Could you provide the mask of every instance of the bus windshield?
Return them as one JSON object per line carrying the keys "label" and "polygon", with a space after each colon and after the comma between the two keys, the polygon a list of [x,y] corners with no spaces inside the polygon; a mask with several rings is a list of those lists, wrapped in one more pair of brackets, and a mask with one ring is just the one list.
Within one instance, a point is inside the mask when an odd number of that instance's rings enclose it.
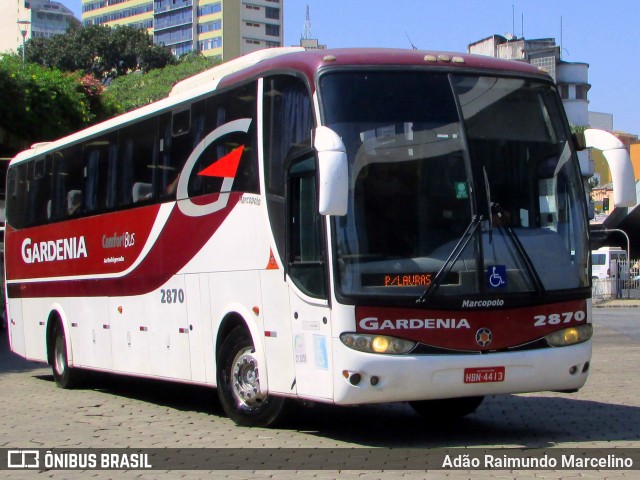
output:
{"label": "bus windshield", "polygon": [[561,103],[550,84],[532,79],[396,70],[326,72],[319,81],[324,123],[342,137],[349,161],[349,205],[347,215],[333,218],[338,290],[344,297],[419,298],[431,287],[434,298],[513,293],[527,294],[588,287],[588,239],[579,166],[571,149]]}

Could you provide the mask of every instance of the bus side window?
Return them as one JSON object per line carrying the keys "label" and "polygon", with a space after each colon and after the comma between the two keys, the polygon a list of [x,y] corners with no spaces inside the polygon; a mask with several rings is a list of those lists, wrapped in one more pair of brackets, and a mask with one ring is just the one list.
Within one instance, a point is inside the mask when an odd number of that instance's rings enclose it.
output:
{"label": "bus side window", "polygon": [[197,196],[218,193],[230,185],[223,186],[223,178],[218,176],[210,176],[200,175],[201,172],[232,152],[242,149],[239,164],[231,186],[231,191],[250,193],[258,193],[259,189],[256,138],[256,113],[255,109],[256,83],[252,82],[230,91],[210,97],[206,101],[206,118],[203,127],[206,136],[218,129],[236,120],[250,119],[248,131],[232,131],[218,137],[201,152],[188,180],[188,196]]}
{"label": "bus side window", "polygon": [[49,221],[48,206],[52,196],[52,188],[51,155],[30,160],[28,169],[29,173],[28,192],[28,217],[27,221],[29,225],[38,225],[43,224]]}
{"label": "bus side window", "polygon": [[118,150],[117,139],[115,135],[110,138],[106,137],[97,140],[93,140],[85,145],[85,164],[84,168],[85,182],[85,211],[90,212],[98,212],[107,211],[115,208],[115,191],[117,183],[116,171]]}
{"label": "bus side window", "polygon": [[51,208],[51,216],[53,220],[61,220],[71,216],[79,215],[82,211],[83,168],[82,145],[75,145],[53,154],[53,192]]}
{"label": "bus side window", "polygon": [[159,198],[164,199],[174,199],[180,172],[191,154],[204,137],[205,131],[205,109],[206,102],[203,100],[192,104],[189,108],[165,114],[160,120],[161,145],[158,172]]}
{"label": "bus side window", "polygon": [[16,228],[21,228],[26,226],[26,220],[27,204],[26,200],[27,190],[27,173],[28,167],[26,163],[22,163],[11,167],[8,172],[7,183],[7,197],[9,207],[7,211],[7,220],[9,224]]}
{"label": "bus side window", "polygon": [[282,259],[284,258],[285,242],[285,202],[284,198],[285,182],[285,161],[289,152],[301,145],[311,147],[311,131],[314,127],[312,105],[311,98],[307,87],[303,81],[293,76],[280,75],[265,79],[265,90],[263,100],[264,147],[265,157],[265,180],[268,212],[277,248]]}
{"label": "bus side window", "polygon": [[[219,139],[212,145],[208,146],[198,160],[193,170],[188,183],[188,192],[190,196],[198,196],[203,194],[221,192],[222,179],[217,177],[207,177],[197,174],[206,168],[217,159],[221,158],[227,153],[223,142],[229,139],[228,134],[225,138]],[[207,99],[205,126],[205,130],[207,134],[224,125],[227,121],[226,108],[220,104],[221,95],[217,95]]]}
{"label": "bus side window", "polygon": [[134,142],[133,138],[127,138],[126,140],[120,142],[120,149],[122,153],[121,163],[119,171],[118,205],[123,206],[130,205],[133,201],[132,193],[133,191],[133,168]]}
{"label": "bus side window", "polygon": [[138,204],[149,203],[155,199],[153,187],[156,181],[155,169],[156,170],[159,146],[157,118],[152,118],[135,126],[123,129],[120,134],[120,145],[121,159],[119,167],[118,184],[118,206],[124,207]]}
{"label": "bus side window", "polygon": [[295,284],[306,294],[313,297],[326,298],[326,280],[322,217],[319,213],[316,188],[316,160],[314,156],[309,156],[296,161],[289,170],[289,189],[288,193],[289,211],[288,273]]}
{"label": "bus side window", "polygon": [[239,133],[232,135],[225,143],[226,154],[230,153],[239,146],[243,146],[243,152],[231,191],[250,193],[259,193],[257,149],[257,129],[256,92],[257,86],[255,82],[246,85],[228,94],[222,98],[224,111],[226,111],[227,121],[247,118],[252,119],[249,129],[246,133]]}

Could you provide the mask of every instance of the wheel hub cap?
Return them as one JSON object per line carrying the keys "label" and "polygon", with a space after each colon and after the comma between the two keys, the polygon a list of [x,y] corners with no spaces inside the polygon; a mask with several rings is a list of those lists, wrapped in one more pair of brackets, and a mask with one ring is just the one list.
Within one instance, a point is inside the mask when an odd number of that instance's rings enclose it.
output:
{"label": "wheel hub cap", "polygon": [[248,406],[254,406],[261,403],[266,396],[260,393],[260,388],[258,366],[257,360],[252,349],[246,349],[238,354],[234,360],[233,364],[232,381],[232,387],[234,395],[239,402]]}

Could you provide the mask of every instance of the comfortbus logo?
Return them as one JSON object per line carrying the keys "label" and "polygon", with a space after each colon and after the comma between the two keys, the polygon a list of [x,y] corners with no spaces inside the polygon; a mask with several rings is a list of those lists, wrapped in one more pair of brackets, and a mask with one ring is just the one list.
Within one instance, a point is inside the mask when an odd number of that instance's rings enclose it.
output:
{"label": "comfortbus logo", "polygon": [[45,262],[49,262],[83,258],[88,256],[85,238],[83,235],[79,237],[75,237],[37,242],[33,242],[31,238],[26,238],[22,243],[21,253],[23,261],[28,264]]}
{"label": "comfortbus logo", "polygon": [[135,233],[125,232],[121,234],[114,233],[112,236],[103,235],[102,240],[102,246],[104,249],[115,248],[127,248],[135,246]]}

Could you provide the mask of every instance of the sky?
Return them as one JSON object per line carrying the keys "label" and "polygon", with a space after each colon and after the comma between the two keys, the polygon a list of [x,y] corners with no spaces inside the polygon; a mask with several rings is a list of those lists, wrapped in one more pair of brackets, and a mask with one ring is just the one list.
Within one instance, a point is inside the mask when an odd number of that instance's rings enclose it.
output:
{"label": "sky", "polygon": [[[493,35],[510,33],[526,39],[555,38],[557,43],[562,45],[562,60],[589,64],[589,111],[613,114],[613,129],[640,135],[640,2],[633,0],[519,0],[284,0],[284,34],[285,46],[298,45],[304,30],[307,4],[310,9],[312,36],[330,48],[369,47],[411,48],[413,43],[418,49],[457,52],[465,52],[469,44]],[[81,18],[81,0],[59,0]]]}

